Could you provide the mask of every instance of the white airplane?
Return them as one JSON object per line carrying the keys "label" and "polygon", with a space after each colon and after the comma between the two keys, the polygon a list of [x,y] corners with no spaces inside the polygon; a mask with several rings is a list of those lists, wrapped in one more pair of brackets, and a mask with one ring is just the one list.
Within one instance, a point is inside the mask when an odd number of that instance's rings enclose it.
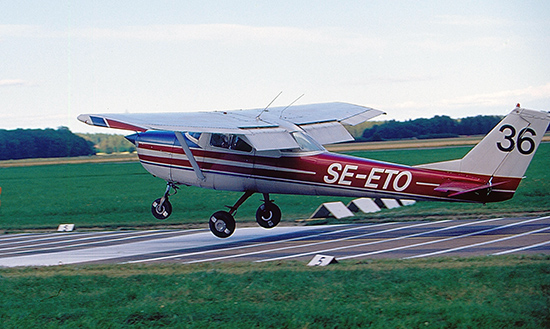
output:
{"label": "white airplane", "polygon": [[425,200],[472,202],[482,203],[503,201],[512,198],[550,122],[549,112],[524,109],[518,105],[478,144],[463,159],[413,166],[408,166],[377,161],[328,152],[323,145],[355,140],[346,129],[345,125],[356,125],[384,113],[376,109],[345,103],[324,103],[318,104],[246,110],[202,112],[140,114],[82,114],[77,119],[90,125],[136,131],[126,138],[136,145],[141,164],[151,174],[166,181],[167,186],[163,196],[152,203],[151,211],[156,218],[165,219],[173,212],[169,197],[181,185],[196,186],[213,189],[245,192],[228,211],[217,211],[210,217],[209,225],[213,234],[222,239],[228,237],[234,232],[236,224],[233,216],[240,205],[254,193],[263,193],[264,199],[256,213],[256,220],[263,228],[272,228],[281,221],[281,211],[270,198],[270,194],[320,195],[348,197],[383,197]]}

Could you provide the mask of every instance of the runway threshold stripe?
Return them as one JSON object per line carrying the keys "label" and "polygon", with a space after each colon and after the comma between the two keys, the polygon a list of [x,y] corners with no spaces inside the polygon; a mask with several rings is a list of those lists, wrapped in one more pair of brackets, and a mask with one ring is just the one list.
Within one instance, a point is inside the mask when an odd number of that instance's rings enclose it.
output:
{"label": "runway threshold stripe", "polygon": [[237,250],[248,248],[260,247],[275,244],[296,241],[328,235],[346,232],[360,229],[364,229],[366,227],[376,227],[388,225],[393,224],[399,224],[397,223],[385,223],[381,224],[377,224],[369,226],[360,226],[339,230],[317,234],[310,235],[293,238],[290,239],[280,240],[240,246],[225,248],[214,249],[202,251],[185,253],[160,257],[143,259],[139,260],[124,262],[125,263],[136,263],[157,261],[177,258],[184,257],[194,256],[212,253],[228,251]]}
{"label": "runway threshold stripe", "polygon": [[528,246],[518,248],[509,250],[506,250],[501,252],[490,254],[494,256],[508,254],[526,250],[530,249],[535,248],[549,244],[550,244],[550,241],[546,241],[544,242],[543,242]]}
{"label": "runway threshold stripe", "polygon": [[[369,256],[377,254],[396,251],[406,249],[422,246],[454,240],[476,235],[478,235],[514,226],[522,224],[540,220],[545,218],[537,218],[522,222],[518,222],[480,231],[465,234],[457,236],[436,240],[404,246],[370,252],[361,254],[341,257],[338,259],[348,259]],[[417,255],[403,258],[404,259],[411,259],[415,258],[424,257],[423,255]],[[439,251],[424,255],[433,255],[434,254],[443,253],[442,251]]]}
{"label": "runway threshold stripe", "polygon": [[431,222],[427,223],[423,223],[409,226],[395,228],[382,231],[373,232],[332,240],[313,243],[303,245],[282,247],[274,249],[258,251],[254,252],[233,255],[223,256],[207,259],[198,260],[186,262],[186,264],[223,260],[231,258],[242,257],[268,253],[278,251],[308,247],[324,244],[330,243],[334,243],[352,239],[355,239],[368,236],[395,231],[403,229],[416,227],[428,225],[442,222]]}
{"label": "runway threshold stripe", "polygon": [[550,230],[550,227],[546,227],[544,228],[527,232],[498,239],[473,244],[460,247],[457,247],[424,254],[412,256],[404,258],[405,259],[421,258],[426,257],[457,251],[470,248],[481,246],[494,243],[500,242],[516,238],[521,237],[532,234],[534,234],[548,230]]}
{"label": "runway threshold stripe", "polygon": [[0,240],[0,245],[5,244],[14,243],[12,242],[3,243],[6,241],[13,240],[22,239],[26,237],[34,237],[38,238],[44,236],[50,236],[54,233],[41,233],[43,234],[35,233],[23,233],[19,234],[11,234],[7,237],[1,237]]}
{"label": "runway threshold stripe", "polygon": [[[118,236],[119,235],[136,235],[145,231],[137,231],[135,232],[107,232],[87,233],[83,233],[78,235],[54,236],[47,238],[32,240],[32,242],[47,240],[57,240],[52,242],[42,243],[27,244],[19,246],[0,248],[0,252],[7,250],[11,250],[18,249],[45,246],[54,244],[65,243],[70,243],[78,241],[82,241],[101,238],[107,234]],[[23,244],[29,241],[18,241],[11,244]],[[84,236],[88,236],[93,235],[90,237],[82,237]],[[66,239],[69,238],[74,238],[75,239]],[[158,232],[156,231],[149,231],[152,232]]]}
{"label": "runway threshold stripe", "polygon": [[155,233],[148,234],[137,236],[132,236],[121,238],[106,240],[99,241],[93,242],[59,246],[55,247],[33,250],[25,250],[7,253],[0,255],[0,258],[7,256],[18,254],[27,253],[34,254],[38,253],[51,251],[59,249],[67,249],[77,247],[85,246],[89,246],[97,244],[103,244],[107,243],[123,241],[131,239],[136,239],[138,238],[156,236],[161,234],[168,233],[165,231],[150,231]]}
{"label": "runway threshold stripe", "polygon": [[[394,238],[364,243],[359,244],[351,245],[328,249],[310,252],[279,257],[260,260],[255,261],[257,262],[263,262],[274,261],[312,255],[319,253],[323,253],[366,246],[371,245],[395,241],[424,235],[439,232],[470,225],[494,221],[498,220],[502,220],[504,218],[498,218],[494,219],[485,220],[480,222],[472,222],[448,227],[429,231],[412,234]],[[354,256],[339,257],[339,259],[352,258],[356,257],[360,257],[360,255],[352,255]],[[450,220],[447,221],[433,222],[436,223],[450,222]]]}

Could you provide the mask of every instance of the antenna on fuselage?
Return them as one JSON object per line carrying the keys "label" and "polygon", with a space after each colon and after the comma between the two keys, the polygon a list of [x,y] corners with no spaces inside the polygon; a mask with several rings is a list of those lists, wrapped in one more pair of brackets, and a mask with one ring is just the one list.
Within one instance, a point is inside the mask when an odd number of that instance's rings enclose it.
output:
{"label": "antenna on fuselage", "polygon": [[296,99],[292,102],[280,112],[280,117],[278,118],[282,119],[283,117],[283,112],[291,106],[297,101],[305,95],[306,94],[303,94],[301,95]]}
{"label": "antenna on fuselage", "polygon": [[282,90],[265,108],[256,116],[256,120],[260,120],[261,115],[266,111],[267,111],[267,110],[271,104],[282,94]]}

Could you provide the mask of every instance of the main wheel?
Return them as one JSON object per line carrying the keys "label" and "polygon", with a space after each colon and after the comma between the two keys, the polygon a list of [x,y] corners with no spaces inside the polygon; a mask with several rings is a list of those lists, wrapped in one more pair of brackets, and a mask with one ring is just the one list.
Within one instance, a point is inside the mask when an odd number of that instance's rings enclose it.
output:
{"label": "main wheel", "polygon": [[232,235],[235,230],[236,224],[234,217],[230,213],[226,211],[218,211],[212,215],[209,222],[209,226],[212,233],[216,236],[220,238],[226,238]]}
{"label": "main wheel", "polygon": [[164,220],[170,216],[172,212],[172,206],[168,199],[165,199],[164,203],[161,205],[161,198],[157,199],[152,203],[151,210],[154,217],[160,220]]}
{"label": "main wheel", "polygon": [[264,202],[258,209],[256,213],[256,220],[259,225],[264,228],[272,228],[279,224],[281,217],[281,211],[278,206],[271,202]]}

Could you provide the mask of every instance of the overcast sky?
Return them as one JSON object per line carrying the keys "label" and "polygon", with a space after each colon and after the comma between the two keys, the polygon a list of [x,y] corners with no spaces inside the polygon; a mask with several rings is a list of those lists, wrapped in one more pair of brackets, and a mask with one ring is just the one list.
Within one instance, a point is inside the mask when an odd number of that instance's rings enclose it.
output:
{"label": "overcast sky", "polygon": [[272,106],[285,106],[304,93],[298,104],[341,101],[378,108],[389,113],[383,118],[401,120],[438,115],[448,115],[455,118],[483,114],[506,114],[519,102],[526,108],[550,110],[550,1],[544,1],[168,1],[4,1],[0,2],[0,129],[57,127],[66,125],[74,132],[110,132],[101,128],[89,127],[75,120],[80,113],[141,112],[168,112],[265,107],[279,92],[284,91]]}

